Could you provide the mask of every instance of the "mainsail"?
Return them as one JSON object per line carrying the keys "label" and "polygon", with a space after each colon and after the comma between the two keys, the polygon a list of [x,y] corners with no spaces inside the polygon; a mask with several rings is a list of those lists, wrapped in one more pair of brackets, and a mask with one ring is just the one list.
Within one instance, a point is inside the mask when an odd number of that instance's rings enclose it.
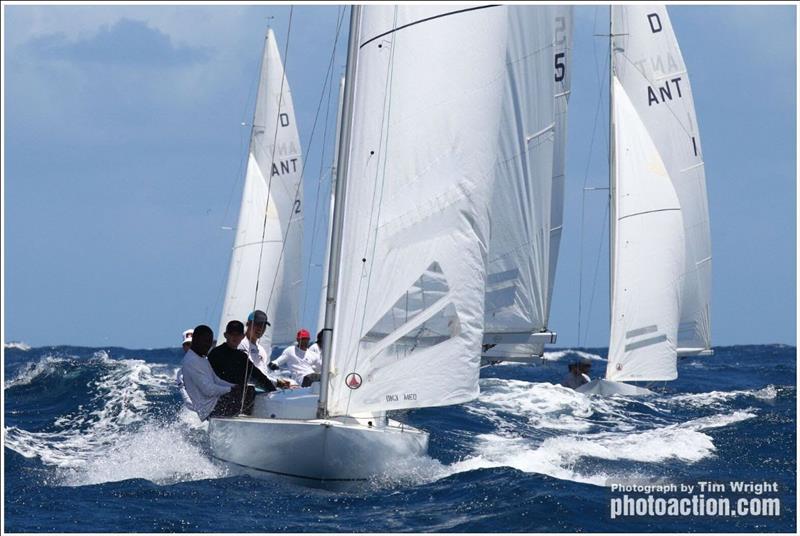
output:
{"label": "mainsail", "polygon": [[675,189],[681,209],[686,240],[685,259],[680,282],[681,304],[677,346],[680,353],[696,353],[711,349],[710,307],[711,273],[711,253],[709,217],[704,164],[689,77],[665,6],[632,5],[612,6],[613,50],[615,73],[658,151]]}
{"label": "mainsail", "polygon": [[330,376],[321,402],[329,415],[453,404],[473,399],[478,393],[478,364],[483,332],[485,270],[489,236],[489,195],[495,170],[497,136],[505,78],[506,12],[499,6],[460,8],[453,6],[367,6],[363,7],[357,35],[357,61],[351,90],[354,97],[349,125],[348,161],[339,178],[346,183],[346,194],[335,201],[343,216],[337,279],[333,340],[329,358]]}
{"label": "mainsail", "polygon": [[301,150],[289,86],[279,54],[274,34],[270,28],[265,42],[242,199],[219,330],[220,337],[228,321],[236,319],[242,322],[255,307],[266,311],[273,326],[261,340],[268,348],[270,343],[287,344],[293,340],[298,320],[298,310],[302,280],[302,253],[301,246],[303,227],[301,174],[302,170]]}
{"label": "mainsail", "polygon": [[569,91],[569,78],[572,6],[507,6],[509,37],[506,62],[506,83],[498,149],[499,159],[492,201],[490,244],[485,313],[486,331],[484,342],[493,346],[484,355],[519,359],[542,354],[544,342],[553,342],[554,335],[547,333],[549,314],[563,218],[564,148],[566,137],[566,110]]}

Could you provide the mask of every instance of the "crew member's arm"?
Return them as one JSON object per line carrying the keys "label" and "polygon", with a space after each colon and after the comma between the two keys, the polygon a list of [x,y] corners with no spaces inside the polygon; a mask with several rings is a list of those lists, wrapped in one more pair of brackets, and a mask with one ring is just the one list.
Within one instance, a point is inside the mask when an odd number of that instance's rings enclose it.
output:
{"label": "crew member's arm", "polygon": [[234,385],[218,378],[214,373],[209,363],[207,371],[194,366],[190,369],[194,383],[200,392],[206,397],[216,396],[228,393]]}

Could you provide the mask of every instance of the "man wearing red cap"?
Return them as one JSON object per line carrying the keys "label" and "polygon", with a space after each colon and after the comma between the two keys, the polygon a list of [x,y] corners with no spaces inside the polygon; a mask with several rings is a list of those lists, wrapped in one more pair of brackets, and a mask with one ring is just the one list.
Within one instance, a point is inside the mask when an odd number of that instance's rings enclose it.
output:
{"label": "man wearing red cap", "polygon": [[309,346],[310,338],[309,332],[305,329],[300,329],[297,333],[297,345],[288,347],[283,352],[279,357],[270,364],[270,368],[274,370],[279,368],[288,372],[294,382],[304,386],[308,385],[310,381],[305,381],[306,377],[318,373],[310,360],[306,358],[307,350]]}

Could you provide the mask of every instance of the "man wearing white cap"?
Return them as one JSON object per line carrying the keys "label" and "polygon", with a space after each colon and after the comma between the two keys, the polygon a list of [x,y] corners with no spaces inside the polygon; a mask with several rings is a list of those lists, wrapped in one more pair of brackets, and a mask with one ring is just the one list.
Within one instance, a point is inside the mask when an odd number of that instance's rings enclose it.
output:
{"label": "man wearing white cap", "polygon": [[183,338],[182,347],[185,355],[191,346],[192,342],[193,329],[188,329],[183,332]]}

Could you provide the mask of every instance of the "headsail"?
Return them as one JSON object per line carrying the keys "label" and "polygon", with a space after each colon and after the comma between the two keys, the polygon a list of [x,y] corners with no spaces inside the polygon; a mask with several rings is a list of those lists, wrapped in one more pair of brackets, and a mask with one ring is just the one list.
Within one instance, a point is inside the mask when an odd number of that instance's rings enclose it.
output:
{"label": "headsail", "polygon": [[[486,328],[485,343],[496,345],[483,354],[490,357],[522,359],[542,354],[544,341],[553,342],[554,336],[541,337],[547,329],[563,214],[564,146],[566,135],[566,107],[569,90],[568,70],[572,11],[570,6],[507,6],[509,33],[505,95],[498,149],[498,175],[493,192],[492,223],[486,297]],[[523,333],[531,335],[526,341]]]}
{"label": "headsail", "polygon": [[677,194],[683,217],[686,240],[685,266],[682,270],[681,288],[682,292],[678,346],[680,351],[701,351],[711,348],[710,319],[711,258],[709,215],[703,158],[689,77],[666,8],[661,6],[631,4],[612,7],[614,38],[614,56],[615,72],[660,154]]}
{"label": "headsail", "polygon": [[243,322],[254,308],[265,310],[273,326],[261,340],[267,347],[270,342],[285,344],[293,341],[298,319],[298,310],[302,280],[302,254],[303,214],[301,178],[302,168],[301,151],[289,85],[285,77],[274,34],[270,28],[266,37],[251,137],[246,176],[218,336],[222,334],[228,321],[236,319]]}
{"label": "headsail", "polygon": [[347,171],[345,199],[336,198],[344,217],[327,401],[327,412],[332,415],[459,403],[478,396],[478,362],[482,339],[485,267],[488,244],[488,195],[494,174],[496,138],[504,83],[506,22],[503,8],[492,6],[461,8],[453,6],[389,6],[365,5],[358,31],[357,62]]}
{"label": "headsail", "polygon": [[685,241],[681,208],[667,170],[652,139],[623,87],[614,77],[614,112],[616,157],[616,217],[614,239],[615,256],[613,260],[615,281],[612,298],[612,322],[606,378],[615,381],[651,381],[676,379],[677,335],[681,301],[680,280],[684,264]]}

